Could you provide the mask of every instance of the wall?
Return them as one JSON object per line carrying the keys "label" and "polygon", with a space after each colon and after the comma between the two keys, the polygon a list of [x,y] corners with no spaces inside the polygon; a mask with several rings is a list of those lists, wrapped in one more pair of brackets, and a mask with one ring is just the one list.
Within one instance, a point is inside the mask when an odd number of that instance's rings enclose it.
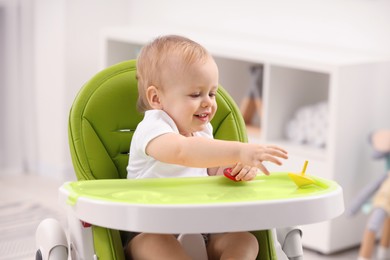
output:
{"label": "wall", "polygon": [[[6,25],[6,18],[5,16],[6,8],[3,2],[0,2],[0,59],[0,122],[3,122],[5,115],[5,111],[6,107],[5,106],[6,94],[5,90],[6,80],[6,67],[4,63],[6,55],[6,51],[4,39],[6,38],[6,32],[7,34],[5,23]],[[5,161],[2,156],[6,153],[5,147],[6,147],[4,135],[7,133],[5,127],[0,127],[0,167],[5,168]]]}
{"label": "wall", "polygon": [[52,176],[63,171],[64,159],[65,154],[64,143],[66,136],[66,125],[64,112],[65,92],[65,74],[64,65],[66,61],[65,51],[65,36],[64,32],[66,24],[65,1],[35,0],[33,12],[34,22],[33,28],[34,32],[33,47],[34,45],[34,64],[33,68],[34,72],[34,82],[33,86],[35,90],[34,102],[36,114],[36,156],[37,163],[32,171],[43,175]]}
{"label": "wall", "polygon": [[35,0],[33,10],[34,26],[34,76],[36,120],[36,146],[37,152],[36,156],[37,164],[35,169],[29,169],[39,174],[64,179],[71,179],[74,175],[71,163],[67,137],[67,123],[70,107],[75,96],[85,81],[98,71],[100,29],[105,26],[116,26],[126,24],[128,15],[127,0],[116,0],[112,1],[98,0],[59,0],[55,1],[47,0]]}
{"label": "wall", "polygon": [[105,26],[118,26],[127,24],[128,12],[128,0],[115,0],[111,1],[101,0],[35,0],[31,1],[21,0],[0,0],[0,77],[0,109],[0,174],[35,173],[61,179],[66,179],[70,176],[74,176],[70,158],[67,137],[67,123],[69,110],[74,97],[84,82],[99,70],[99,40],[101,28]]}
{"label": "wall", "polygon": [[18,42],[19,38],[18,31],[19,22],[18,17],[18,0],[10,1],[0,0],[0,168],[6,169],[2,172],[13,173],[22,171],[22,161],[19,155],[23,152],[22,147],[22,143],[20,139],[21,126],[17,120],[21,110],[20,102],[20,97],[15,90],[19,88],[20,78],[18,73],[20,68]]}
{"label": "wall", "polygon": [[211,1],[204,0],[192,1],[168,0],[164,1],[152,0],[146,0],[140,1],[132,0],[129,11],[132,24],[146,25],[173,26],[179,25],[194,30],[226,32],[228,34],[234,34],[238,37],[243,34],[274,39],[307,44],[317,44],[327,46],[337,46],[365,51],[390,54],[390,35],[387,30],[390,26],[390,1],[384,0],[297,0],[293,1],[279,0],[252,0],[230,1],[217,0]]}

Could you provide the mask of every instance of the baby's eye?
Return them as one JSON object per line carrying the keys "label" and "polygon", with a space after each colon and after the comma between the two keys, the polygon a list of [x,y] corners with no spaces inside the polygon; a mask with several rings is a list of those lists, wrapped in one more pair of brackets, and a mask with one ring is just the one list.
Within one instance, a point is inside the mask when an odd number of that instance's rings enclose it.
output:
{"label": "baby's eye", "polygon": [[200,93],[193,93],[189,95],[191,96],[189,97],[196,98],[200,96]]}
{"label": "baby's eye", "polygon": [[210,92],[209,95],[211,97],[215,97],[216,95],[216,93],[214,92]]}

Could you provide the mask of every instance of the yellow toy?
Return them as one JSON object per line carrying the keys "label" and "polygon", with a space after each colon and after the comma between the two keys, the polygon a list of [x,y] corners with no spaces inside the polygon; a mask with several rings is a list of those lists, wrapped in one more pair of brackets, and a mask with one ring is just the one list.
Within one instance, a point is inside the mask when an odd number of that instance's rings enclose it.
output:
{"label": "yellow toy", "polygon": [[313,182],[315,181],[306,175],[305,174],[308,163],[308,161],[305,161],[302,171],[300,174],[290,173],[288,175],[293,182],[299,187],[301,187],[315,183]]}

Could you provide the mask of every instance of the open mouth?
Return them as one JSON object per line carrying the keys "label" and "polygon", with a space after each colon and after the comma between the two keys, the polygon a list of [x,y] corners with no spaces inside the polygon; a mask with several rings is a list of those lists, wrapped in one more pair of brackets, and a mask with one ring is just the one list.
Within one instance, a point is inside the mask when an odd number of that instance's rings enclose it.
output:
{"label": "open mouth", "polygon": [[207,118],[208,116],[208,114],[207,113],[203,113],[201,114],[196,114],[195,116],[199,117],[200,118]]}
{"label": "open mouth", "polygon": [[204,123],[209,121],[210,115],[209,113],[202,113],[198,114],[193,115],[199,120]]}

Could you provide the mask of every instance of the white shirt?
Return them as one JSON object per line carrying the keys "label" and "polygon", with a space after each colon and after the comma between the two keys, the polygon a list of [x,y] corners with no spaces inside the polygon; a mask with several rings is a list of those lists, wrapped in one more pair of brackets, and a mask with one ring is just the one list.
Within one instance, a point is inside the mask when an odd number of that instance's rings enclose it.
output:
{"label": "white shirt", "polygon": [[[130,148],[129,161],[127,168],[128,175],[127,176],[128,179],[139,178],[158,178],[181,177],[192,177],[207,176],[207,168],[194,168],[173,164],[164,163],[157,160],[146,154],[146,148],[149,142],[160,135],[168,133],[179,133],[177,126],[167,113],[161,110],[149,110],[145,112],[144,119],[139,123],[133,136]],[[209,122],[203,131],[194,133],[195,136],[201,136],[213,139],[213,133],[211,124]]]}

